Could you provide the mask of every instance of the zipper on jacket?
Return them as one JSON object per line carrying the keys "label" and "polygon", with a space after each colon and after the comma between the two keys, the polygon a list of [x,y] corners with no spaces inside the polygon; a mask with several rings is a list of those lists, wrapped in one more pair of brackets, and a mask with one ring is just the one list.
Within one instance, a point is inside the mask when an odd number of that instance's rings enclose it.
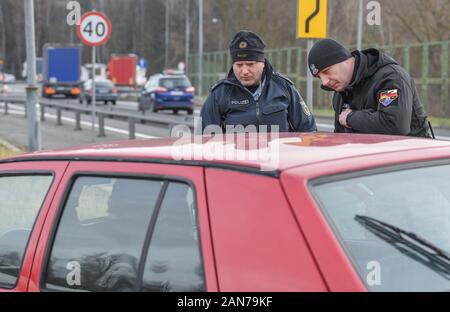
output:
{"label": "zipper on jacket", "polygon": [[[257,128],[257,130],[260,124],[260,113],[259,100],[257,101],[255,101],[256,107],[256,112]],[[259,132],[259,131],[260,130],[256,131]]]}

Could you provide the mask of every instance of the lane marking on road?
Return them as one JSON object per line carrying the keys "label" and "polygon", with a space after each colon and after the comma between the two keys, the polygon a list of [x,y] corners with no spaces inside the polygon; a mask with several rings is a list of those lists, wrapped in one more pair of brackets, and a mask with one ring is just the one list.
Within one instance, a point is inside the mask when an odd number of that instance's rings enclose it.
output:
{"label": "lane marking on road", "polygon": [[[125,134],[128,138],[128,132],[129,131],[109,126],[105,126],[105,130],[121,134]],[[24,116],[25,114],[24,110],[14,105],[10,105],[10,106],[16,108],[8,111],[8,112],[12,114]],[[136,137],[149,139],[156,138],[160,138],[156,136],[152,136],[136,132],[135,135]],[[61,117],[62,121],[67,121],[72,123],[75,124],[76,120],[71,118],[65,117]],[[92,122],[82,121],[80,121],[81,124],[87,126],[92,127]],[[44,115],[51,118],[55,120],[56,120],[58,116],[47,113]],[[98,129],[98,124],[96,124],[96,129]]]}

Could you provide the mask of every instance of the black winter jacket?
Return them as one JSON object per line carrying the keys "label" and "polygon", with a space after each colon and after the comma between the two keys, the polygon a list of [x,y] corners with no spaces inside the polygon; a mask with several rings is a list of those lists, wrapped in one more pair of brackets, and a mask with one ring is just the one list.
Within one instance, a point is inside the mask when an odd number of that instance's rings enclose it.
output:
{"label": "black winter jacket", "polygon": [[[425,112],[418,95],[414,81],[409,75],[395,60],[375,49],[356,51],[352,53],[355,58],[355,69],[351,83],[343,92],[335,93],[333,99],[333,107],[335,111],[335,132],[348,132],[382,134],[405,135],[424,137],[429,137],[429,129]],[[347,123],[352,129],[344,128],[339,122],[339,116],[344,107],[345,103],[354,111],[347,117]]]}

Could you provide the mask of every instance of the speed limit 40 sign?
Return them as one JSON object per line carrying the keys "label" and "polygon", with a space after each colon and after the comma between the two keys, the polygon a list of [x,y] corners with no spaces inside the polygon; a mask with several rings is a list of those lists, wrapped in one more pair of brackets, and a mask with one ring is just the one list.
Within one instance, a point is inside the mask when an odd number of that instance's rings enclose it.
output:
{"label": "speed limit 40 sign", "polygon": [[102,13],[93,11],[85,13],[80,19],[80,23],[77,26],[77,34],[82,43],[87,45],[96,47],[105,44],[109,39],[111,35],[112,28],[109,19]]}

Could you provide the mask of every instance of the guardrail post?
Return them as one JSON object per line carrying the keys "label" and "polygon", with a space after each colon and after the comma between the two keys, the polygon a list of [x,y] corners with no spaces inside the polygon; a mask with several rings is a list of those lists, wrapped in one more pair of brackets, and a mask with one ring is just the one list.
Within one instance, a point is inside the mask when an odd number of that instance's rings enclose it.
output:
{"label": "guardrail post", "polygon": [[4,114],[7,115],[9,114],[8,109],[8,103],[5,99],[4,106]]}
{"label": "guardrail post", "polygon": [[80,111],[76,111],[75,114],[75,121],[76,119],[75,125],[75,129],[73,130],[77,131],[81,131],[82,130],[81,125],[81,115]]}
{"label": "guardrail post", "polygon": [[129,132],[129,139],[134,140],[135,138],[135,119],[133,118],[128,118]]}
{"label": "guardrail post", "polygon": [[176,124],[172,122],[169,124],[168,125],[168,136],[171,137],[172,135],[172,131]]}
{"label": "guardrail post", "polygon": [[40,119],[41,121],[45,121],[46,120],[45,117],[45,105],[40,104],[40,109],[41,113],[40,116],[41,114]]}
{"label": "guardrail post", "polygon": [[99,130],[98,137],[106,137],[105,130],[105,121],[104,123],[105,116],[102,114],[98,114],[97,112],[98,116],[99,124],[98,122]]}
{"label": "guardrail post", "polygon": [[62,114],[62,110],[61,108],[57,108],[57,125],[60,125],[58,126],[62,125],[62,120],[61,116]]}

